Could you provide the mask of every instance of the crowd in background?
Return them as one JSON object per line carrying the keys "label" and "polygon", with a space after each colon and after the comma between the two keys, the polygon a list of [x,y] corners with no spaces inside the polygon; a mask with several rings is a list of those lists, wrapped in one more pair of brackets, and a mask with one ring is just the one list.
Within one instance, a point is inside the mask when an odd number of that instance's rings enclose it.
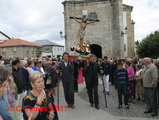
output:
{"label": "crowd in background", "polygon": [[[151,116],[156,116],[158,112],[159,102],[159,59],[152,59],[148,58],[140,59],[135,58],[119,59],[110,59],[106,56],[102,59],[98,59],[94,56],[90,57],[90,61],[79,59],[73,61],[71,60],[67,62],[67,57],[65,62],[63,66],[59,64],[63,61],[61,57],[55,58],[42,57],[37,59],[27,59],[14,58],[4,59],[0,55],[0,107],[1,105],[0,114],[0,118],[6,120],[12,120],[16,115],[18,118],[18,120],[29,119],[29,116],[40,119],[41,115],[45,119],[51,119],[58,120],[58,116],[56,112],[52,113],[47,113],[43,111],[42,114],[26,112],[25,108],[22,108],[22,112],[9,112],[8,109],[9,106],[14,106],[14,107],[18,105],[23,106],[28,105],[39,107],[45,104],[43,100],[47,98],[54,107],[54,101],[53,97],[56,93],[55,87],[56,88],[58,80],[59,69],[62,70],[62,67],[66,66],[70,66],[70,68],[68,67],[68,74],[73,74],[73,84],[68,84],[68,82],[63,82],[64,91],[68,86],[73,86],[73,90],[72,88],[67,88],[74,92],[78,92],[78,80],[79,70],[82,68],[88,94],[91,106],[93,108],[93,95],[95,100],[95,107],[99,110],[98,89],[98,77],[98,73],[102,75],[104,82],[105,88],[104,92],[108,95],[110,95],[109,84],[114,85],[117,90],[118,94],[119,104],[118,108],[120,109],[122,106],[122,94],[124,94],[124,102],[127,109],[131,109],[131,107],[129,108],[128,102],[132,102],[134,100],[142,100],[147,105],[146,109],[143,113],[152,113]],[[72,100],[67,100],[67,94],[68,94],[65,90],[65,97],[66,101],[70,106],[68,107],[74,108],[74,99],[72,104],[68,103]],[[44,87],[48,90],[43,91]],[[73,100],[75,96],[71,96]],[[61,73],[64,74],[65,70]],[[34,101],[30,101],[31,98]],[[71,64],[73,66],[71,69]]]}
{"label": "crowd in background", "polygon": [[[52,59],[48,58],[30,59],[21,59],[17,57],[16,58],[4,59],[3,60],[1,56],[0,62],[1,66],[0,67],[0,77],[3,81],[0,82],[1,86],[0,87],[3,87],[5,91],[4,92],[4,96],[2,91],[0,91],[2,95],[0,97],[0,103],[1,109],[0,114],[3,119],[4,120],[11,120],[14,118],[20,120],[27,119],[28,119],[28,116],[32,116],[33,119],[34,118],[39,119],[39,117],[36,112],[32,115],[30,113],[26,113],[24,109],[28,102],[28,95],[30,96],[29,98],[34,96],[36,101],[37,100],[39,99],[43,100],[38,103],[40,103],[40,107],[43,103],[44,99],[50,100],[51,104],[54,105],[54,101],[53,97],[55,94],[55,89],[57,82],[57,73],[56,68],[59,61],[59,59],[52,58]],[[16,110],[13,111],[15,112],[9,112],[8,108],[12,106],[16,108],[18,106],[22,107],[21,108],[21,113]],[[47,112],[48,116],[43,114],[41,115],[44,117],[40,118],[41,119],[48,119],[51,115]],[[38,93],[40,86],[43,90],[45,85],[46,92],[45,90],[43,94]],[[54,116],[53,114],[52,116],[53,120],[58,120],[57,114],[55,110]],[[42,81],[37,82],[42,77]],[[48,96],[49,94],[49,97],[51,93],[51,100]],[[29,102],[29,106],[33,105]],[[4,81],[8,82],[4,84]],[[49,90],[50,92],[46,91]],[[34,116],[35,113],[36,116]],[[29,92],[32,91],[34,92]]]}

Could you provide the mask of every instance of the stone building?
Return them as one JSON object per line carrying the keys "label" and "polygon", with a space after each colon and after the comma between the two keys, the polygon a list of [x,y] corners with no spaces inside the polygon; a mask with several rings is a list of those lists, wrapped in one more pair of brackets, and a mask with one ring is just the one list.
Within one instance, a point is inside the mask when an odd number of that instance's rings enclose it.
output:
{"label": "stone building", "polygon": [[42,49],[42,56],[55,57],[64,55],[63,54],[64,50],[64,46],[58,44],[54,42],[47,40],[38,40],[33,43],[39,44],[43,46]]}
{"label": "stone building", "polygon": [[30,42],[20,39],[10,39],[6,40],[0,40],[1,41],[0,44],[0,51],[3,51],[3,56],[4,58],[13,57],[17,57],[22,58],[22,59],[26,57],[29,58],[33,58],[40,57],[41,55],[41,47],[42,47],[41,45]]}
{"label": "stone building", "polygon": [[74,19],[70,19],[70,16],[82,17],[83,10],[87,11],[87,18],[90,19],[95,19],[100,21],[92,24],[87,25],[85,32],[84,42],[86,42],[90,44],[90,48],[92,52],[92,53],[96,54],[97,57],[101,57],[105,56],[112,57],[120,58],[127,57],[133,57],[134,55],[134,23],[131,18],[131,13],[133,8],[134,7],[123,4],[123,0],[67,0],[62,3],[64,7],[65,32],[65,36],[66,42],[65,41],[66,51],[69,52],[72,46],[76,46],[79,42],[79,38],[77,38],[78,31],[80,27],[80,26]]}

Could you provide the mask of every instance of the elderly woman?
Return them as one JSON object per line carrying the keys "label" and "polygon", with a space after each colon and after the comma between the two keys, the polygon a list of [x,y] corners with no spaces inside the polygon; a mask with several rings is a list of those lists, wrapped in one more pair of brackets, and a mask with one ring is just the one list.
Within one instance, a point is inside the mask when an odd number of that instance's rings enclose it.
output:
{"label": "elderly woman", "polygon": [[6,68],[2,65],[0,65],[0,117],[1,115],[2,119],[7,120],[13,120],[11,113],[8,111],[8,108],[5,100],[4,99],[3,94],[4,96],[4,91],[7,90],[6,86],[7,82],[8,78],[9,80],[9,72],[7,68]]}
{"label": "elderly woman", "polygon": [[55,94],[55,89],[57,81],[57,72],[56,65],[56,61],[51,62],[50,60],[49,65],[50,66],[46,69],[48,76],[48,80],[47,81],[51,80],[50,81],[50,84],[47,85],[46,88],[52,90],[53,97]]}
{"label": "elderly woman", "polygon": [[134,79],[133,81],[134,75],[134,69],[135,68],[131,67],[131,63],[127,61],[126,63],[126,67],[128,74],[129,81],[128,94],[129,98],[129,102],[132,102],[132,97],[133,97],[135,93],[134,88]]}
{"label": "elderly woman", "polygon": [[33,116],[32,117],[31,119],[36,120],[58,120],[58,118],[56,110],[52,108],[55,108],[54,103],[54,101],[50,91],[44,90],[44,82],[43,77],[41,73],[37,71],[34,71],[30,73],[30,81],[32,88],[32,90],[24,97],[23,102],[23,107],[22,105],[23,111],[22,109],[24,119],[27,120],[29,116]]}
{"label": "elderly woman", "polygon": [[142,67],[142,65],[138,65],[140,64],[136,65],[136,72],[135,76],[136,82],[136,89],[138,97],[137,100],[140,100],[140,94],[142,97],[143,102],[144,100],[144,93],[143,80],[143,70],[141,69]]}

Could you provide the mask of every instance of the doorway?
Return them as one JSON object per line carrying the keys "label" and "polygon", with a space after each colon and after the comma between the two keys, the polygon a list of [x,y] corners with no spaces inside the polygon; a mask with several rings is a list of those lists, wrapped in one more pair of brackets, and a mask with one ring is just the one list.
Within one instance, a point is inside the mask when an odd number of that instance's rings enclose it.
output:
{"label": "doorway", "polygon": [[91,54],[97,55],[95,56],[98,58],[102,58],[102,47],[99,45],[95,44],[91,44],[90,46]]}

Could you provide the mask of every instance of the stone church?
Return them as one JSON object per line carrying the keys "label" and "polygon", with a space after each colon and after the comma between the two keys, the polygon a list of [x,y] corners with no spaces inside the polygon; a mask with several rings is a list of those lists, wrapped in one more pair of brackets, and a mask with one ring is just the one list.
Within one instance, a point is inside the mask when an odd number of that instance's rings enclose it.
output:
{"label": "stone church", "polygon": [[80,27],[80,24],[75,21],[74,19],[70,19],[71,16],[80,17],[82,17],[84,10],[86,14],[87,12],[87,17],[88,19],[92,19],[99,20],[99,22],[97,22],[87,25],[85,32],[84,42],[85,42],[89,43],[91,51],[94,54],[99,58],[106,56],[113,58],[134,57],[134,24],[135,24],[131,18],[131,13],[133,9],[133,7],[128,5],[123,4],[123,0],[66,0],[62,3],[64,7],[65,34],[65,41],[66,51],[69,52],[71,47],[74,47],[79,44],[78,31]]}

